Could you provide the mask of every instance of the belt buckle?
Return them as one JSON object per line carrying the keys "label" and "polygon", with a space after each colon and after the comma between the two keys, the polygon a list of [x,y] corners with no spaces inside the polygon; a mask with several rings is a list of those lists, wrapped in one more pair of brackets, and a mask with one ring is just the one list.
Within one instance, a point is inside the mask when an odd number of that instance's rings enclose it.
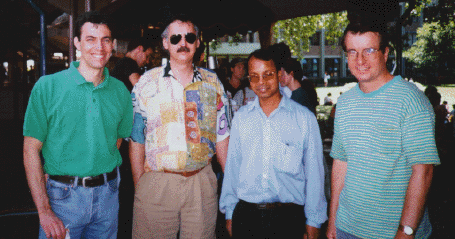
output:
{"label": "belt buckle", "polygon": [[267,209],[267,203],[259,203],[258,205],[257,203],[257,208],[261,210],[263,210]]}
{"label": "belt buckle", "polygon": [[85,184],[87,179],[88,180],[92,179],[92,177],[90,176],[86,176],[88,177],[83,177],[82,180],[82,185],[85,189],[86,185]]}

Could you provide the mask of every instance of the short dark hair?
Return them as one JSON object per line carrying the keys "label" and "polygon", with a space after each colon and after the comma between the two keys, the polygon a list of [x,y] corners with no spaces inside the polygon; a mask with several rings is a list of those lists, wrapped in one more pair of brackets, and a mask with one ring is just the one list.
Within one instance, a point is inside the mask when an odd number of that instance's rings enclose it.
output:
{"label": "short dark hair", "polygon": [[[274,66],[275,66],[275,69],[278,70],[275,60],[272,58],[274,58],[271,49],[270,51],[270,47],[268,48],[264,48],[258,49],[252,52],[248,57],[247,65],[253,57],[259,60],[266,61],[272,61]],[[249,72],[249,69],[248,70]]]}
{"label": "short dark hair", "polygon": [[151,42],[148,40],[144,38],[137,38],[132,40],[128,43],[127,52],[130,52],[137,48],[137,47],[142,46],[143,46],[143,51],[145,51],[150,48],[153,48]]}
{"label": "short dark hair", "polygon": [[249,55],[247,63],[248,62],[249,64],[250,59],[253,57],[260,60],[267,61],[272,61],[276,69],[277,67],[272,52],[270,49],[271,48],[263,48],[256,50]]}
{"label": "short dark hair", "polygon": [[235,58],[228,64],[230,64],[230,68],[234,68],[238,63],[245,63],[245,59],[241,58]]}
{"label": "short dark hair", "polygon": [[76,23],[75,35],[80,41],[81,39],[81,31],[84,24],[88,22],[95,24],[102,24],[107,25],[107,26],[111,32],[111,36],[113,37],[112,23],[111,23],[109,18],[108,16],[97,11],[89,11],[91,12],[86,12],[82,14],[77,18]]}
{"label": "short dark hair", "polygon": [[288,58],[282,67],[283,67],[285,71],[286,71],[289,75],[292,71],[294,75],[294,78],[300,82],[302,80],[303,76],[303,71],[299,61],[297,59],[289,58]]}
{"label": "short dark hair", "polygon": [[177,15],[173,15],[167,22],[165,26],[166,26],[164,30],[161,35],[161,36],[163,39],[168,37],[169,31],[169,25],[178,20],[182,22],[189,23],[190,23],[193,25],[196,32],[197,37],[199,38],[199,33],[200,33],[199,29],[196,24],[193,18],[190,16],[186,14],[175,14]]}
{"label": "short dark hair", "polygon": [[344,51],[346,51],[346,45],[345,40],[348,33],[358,34],[362,34],[367,32],[371,32],[378,33],[380,38],[380,50],[384,52],[384,50],[388,47],[390,47],[389,40],[390,42],[390,37],[388,33],[386,24],[381,22],[373,22],[375,21],[368,22],[356,21],[348,24],[341,39],[341,44]]}
{"label": "short dark hair", "polygon": [[281,69],[285,63],[287,59],[291,58],[291,52],[289,46],[282,42],[274,44],[271,46],[269,48],[274,59],[275,64],[277,68],[277,69]]}

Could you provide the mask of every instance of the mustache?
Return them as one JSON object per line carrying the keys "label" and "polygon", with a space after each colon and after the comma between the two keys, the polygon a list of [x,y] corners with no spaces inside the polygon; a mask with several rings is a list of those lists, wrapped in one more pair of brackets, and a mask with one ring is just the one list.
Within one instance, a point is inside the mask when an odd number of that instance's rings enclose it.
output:
{"label": "mustache", "polygon": [[180,47],[177,51],[177,53],[182,52],[190,52],[190,49],[188,48],[189,47],[184,46]]}

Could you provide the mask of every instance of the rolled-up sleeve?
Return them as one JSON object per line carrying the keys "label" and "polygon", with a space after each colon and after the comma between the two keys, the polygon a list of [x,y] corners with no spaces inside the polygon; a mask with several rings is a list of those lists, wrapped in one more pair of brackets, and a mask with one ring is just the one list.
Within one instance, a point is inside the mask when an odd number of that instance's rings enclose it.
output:
{"label": "rolled-up sleeve", "polygon": [[227,138],[230,134],[229,129],[230,124],[229,119],[227,116],[228,109],[229,105],[229,101],[226,95],[223,87],[219,80],[217,79],[218,84],[217,86],[219,87],[218,92],[220,95],[219,99],[217,101],[217,116],[216,133],[217,139],[215,141],[220,142]]}
{"label": "rolled-up sleeve", "polygon": [[131,135],[131,139],[135,142],[142,144],[145,144],[145,134],[147,118],[146,119],[145,111],[141,110],[141,108],[140,99],[135,91],[138,88],[134,88],[132,93],[131,95],[132,99],[133,111],[133,126]]}

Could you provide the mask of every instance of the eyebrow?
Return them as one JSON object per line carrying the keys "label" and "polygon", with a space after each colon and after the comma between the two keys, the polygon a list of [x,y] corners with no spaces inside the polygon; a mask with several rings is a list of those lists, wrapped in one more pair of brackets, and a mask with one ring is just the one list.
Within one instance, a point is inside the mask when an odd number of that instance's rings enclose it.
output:
{"label": "eyebrow", "polygon": [[[101,40],[108,39],[112,40],[113,38],[110,36],[105,36],[100,38],[103,39]],[[85,39],[98,38],[98,37],[90,35],[89,35],[85,37]]]}

